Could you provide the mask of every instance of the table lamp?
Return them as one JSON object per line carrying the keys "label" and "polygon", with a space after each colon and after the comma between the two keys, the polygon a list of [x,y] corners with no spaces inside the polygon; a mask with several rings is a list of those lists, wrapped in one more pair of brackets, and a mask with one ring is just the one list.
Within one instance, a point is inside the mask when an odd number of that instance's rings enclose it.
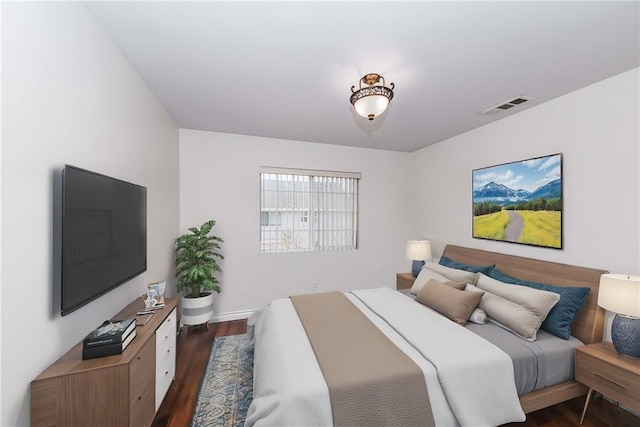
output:
{"label": "table lamp", "polygon": [[597,304],[605,309],[616,313],[612,325],[611,333],[613,345],[618,353],[625,356],[640,358],[640,276],[635,276],[616,274],[605,274],[601,276]]}
{"label": "table lamp", "polygon": [[432,255],[431,250],[430,242],[427,240],[412,240],[407,242],[406,253],[406,257],[412,261],[412,276],[417,277],[426,260],[431,260]]}

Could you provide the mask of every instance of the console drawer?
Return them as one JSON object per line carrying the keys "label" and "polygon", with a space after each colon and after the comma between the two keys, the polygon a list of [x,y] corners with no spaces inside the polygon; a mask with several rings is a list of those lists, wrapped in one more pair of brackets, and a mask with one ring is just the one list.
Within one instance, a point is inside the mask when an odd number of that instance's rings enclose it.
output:
{"label": "console drawer", "polygon": [[155,407],[154,403],[155,395],[155,379],[154,377],[156,360],[155,345],[153,336],[131,361],[129,369],[130,387],[130,399],[129,426],[145,426],[150,425],[153,420],[155,413]]}
{"label": "console drawer", "polygon": [[164,322],[156,331],[156,346],[155,386],[155,406],[157,412],[175,376],[175,365],[176,355],[177,311],[174,309]]}
{"label": "console drawer", "polygon": [[156,331],[156,347],[159,353],[171,349],[175,352],[176,336],[177,330],[176,321],[177,317],[175,308],[164,321],[161,326],[160,325]]}

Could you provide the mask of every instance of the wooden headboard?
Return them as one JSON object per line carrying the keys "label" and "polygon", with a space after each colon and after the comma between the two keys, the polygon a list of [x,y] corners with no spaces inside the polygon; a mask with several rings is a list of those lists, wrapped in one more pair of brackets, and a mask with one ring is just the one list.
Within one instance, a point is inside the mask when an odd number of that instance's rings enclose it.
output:
{"label": "wooden headboard", "polygon": [[463,247],[451,245],[446,245],[443,255],[455,261],[475,265],[488,265],[495,264],[496,268],[509,275],[520,279],[563,286],[589,287],[591,290],[588,298],[571,327],[573,336],[586,344],[602,341],[602,337],[604,326],[604,315],[605,311],[596,304],[599,286],[600,276],[608,271],[563,264]]}

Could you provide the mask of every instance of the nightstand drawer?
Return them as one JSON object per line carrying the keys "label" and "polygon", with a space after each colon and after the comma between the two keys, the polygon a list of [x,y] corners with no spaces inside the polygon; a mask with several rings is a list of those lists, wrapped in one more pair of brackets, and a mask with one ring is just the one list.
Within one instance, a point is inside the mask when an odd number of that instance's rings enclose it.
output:
{"label": "nightstand drawer", "polygon": [[640,411],[640,376],[635,373],[606,362],[582,351],[576,351],[576,371],[575,376],[577,381],[617,401],[635,411]]}

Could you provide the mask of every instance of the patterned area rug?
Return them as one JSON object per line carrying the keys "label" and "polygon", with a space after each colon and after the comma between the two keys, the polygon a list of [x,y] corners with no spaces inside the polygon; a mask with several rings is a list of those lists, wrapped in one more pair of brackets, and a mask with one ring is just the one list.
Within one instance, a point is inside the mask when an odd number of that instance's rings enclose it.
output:
{"label": "patterned area rug", "polygon": [[215,338],[205,374],[200,389],[191,426],[196,427],[228,427],[243,426],[253,394],[253,345],[249,340],[246,334]]}

